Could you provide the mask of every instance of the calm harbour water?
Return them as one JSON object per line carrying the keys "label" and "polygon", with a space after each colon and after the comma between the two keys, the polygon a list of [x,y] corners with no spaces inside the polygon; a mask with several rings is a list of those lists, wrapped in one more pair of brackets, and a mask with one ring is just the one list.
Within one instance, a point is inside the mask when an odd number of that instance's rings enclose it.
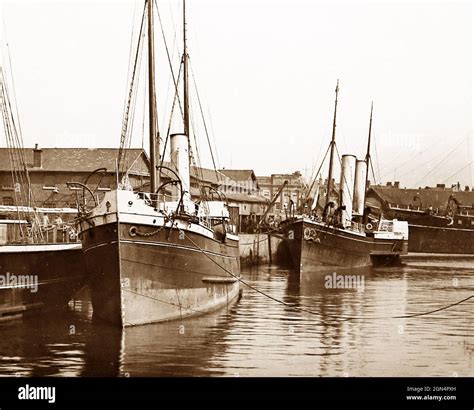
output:
{"label": "calm harbour water", "polygon": [[[140,326],[122,330],[91,322],[92,308],[86,294],[67,311],[60,315],[0,324],[0,375],[53,376],[298,376],[474,376],[474,299],[431,315],[407,319],[392,319],[386,318],[429,311],[455,302],[474,294],[474,259],[445,259],[436,260],[412,259],[401,267],[354,271],[349,274],[363,275],[364,289],[327,289],[325,279],[334,270],[317,272],[300,276],[275,267],[264,266],[243,271],[243,279],[252,286],[286,303],[281,304],[267,298],[243,285],[243,297],[228,308],[213,314],[180,322]],[[349,316],[359,319],[341,320]]]}

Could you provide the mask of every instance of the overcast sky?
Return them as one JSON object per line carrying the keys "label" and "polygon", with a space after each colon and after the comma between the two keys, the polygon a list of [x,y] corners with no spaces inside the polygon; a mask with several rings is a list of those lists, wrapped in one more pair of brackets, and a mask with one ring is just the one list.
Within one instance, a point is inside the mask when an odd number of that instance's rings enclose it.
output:
{"label": "overcast sky", "polygon": [[[300,170],[309,176],[322,157],[330,140],[336,79],[340,80],[337,140],[340,154],[351,153],[361,157],[365,154],[370,105],[374,99],[373,148],[372,152],[377,181],[400,180],[403,186],[421,186],[442,182],[474,185],[473,122],[473,9],[470,1],[377,2],[266,0],[188,1],[189,53],[209,129],[216,142],[219,165],[227,168],[254,169],[258,175]],[[143,6],[143,1],[7,1],[3,0],[2,43],[8,42],[25,147],[37,143],[44,147],[118,147],[126,91],[131,31],[137,25]],[[160,28],[157,23],[156,39],[157,57],[157,91],[160,104],[160,128],[165,132],[172,96]],[[177,60],[174,29],[181,30],[180,1],[158,0],[166,36]],[[138,100],[133,146],[142,146],[144,93]],[[202,166],[211,166],[202,126],[198,126]],[[197,122],[198,104],[194,93],[191,101]],[[173,130],[180,131],[180,124],[175,124]]]}

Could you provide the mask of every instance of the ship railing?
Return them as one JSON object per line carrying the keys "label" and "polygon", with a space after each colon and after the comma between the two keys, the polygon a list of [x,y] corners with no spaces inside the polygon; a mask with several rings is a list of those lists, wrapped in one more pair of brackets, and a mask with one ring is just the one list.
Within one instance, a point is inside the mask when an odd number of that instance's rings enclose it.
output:
{"label": "ship railing", "polygon": [[409,204],[405,205],[395,204],[390,204],[389,207],[394,210],[410,210],[419,211],[423,211],[423,209],[419,206],[414,206]]}
{"label": "ship railing", "polygon": [[353,231],[362,233],[365,232],[365,226],[364,224],[360,222],[352,221],[351,228]]}
{"label": "ship railing", "polygon": [[64,223],[60,224],[53,224],[42,228],[44,238],[46,243],[72,243],[79,242],[79,240],[76,228],[69,224]]}
{"label": "ship railing", "polygon": [[[26,230],[20,230],[19,227],[20,221],[13,220],[11,221],[0,221],[0,245],[19,244],[52,243],[78,243],[79,241],[76,228],[69,224],[53,224],[46,226],[34,227],[27,221],[23,221],[26,226]],[[34,229],[40,229],[42,233],[41,241],[37,235],[33,235]]]}
{"label": "ship railing", "polygon": [[384,219],[380,221],[377,230],[379,232],[393,232],[394,228],[394,225],[392,220],[386,220]]}

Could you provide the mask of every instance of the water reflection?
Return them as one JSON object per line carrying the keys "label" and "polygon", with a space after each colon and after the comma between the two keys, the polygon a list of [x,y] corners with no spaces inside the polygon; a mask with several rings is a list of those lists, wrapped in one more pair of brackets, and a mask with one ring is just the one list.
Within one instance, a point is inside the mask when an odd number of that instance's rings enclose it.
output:
{"label": "water reflection", "polygon": [[[173,322],[128,328],[123,331],[101,322],[93,322],[88,294],[80,295],[69,311],[53,316],[0,324],[0,375],[55,376],[209,376],[213,375],[236,376],[380,376],[429,376],[474,375],[474,352],[473,305],[472,301],[430,315],[407,319],[398,319],[393,317],[429,311],[462,299],[474,293],[473,259],[441,259],[434,261],[412,258],[402,267],[344,271],[329,269],[304,274],[300,277],[286,270],[266,266],[243,271],[245,282],[278,301],[244,287],[243,298],[223,310],[202,317]],[[363,287],[329,286],[328,278],[343,278],[347,276],[363,279]]]}
{"label": "water reflection", "polygon": [[0,375],[31,376],[75,376],[79,374],[83,366],[84,346],[83,340],[88,326],[87,321],[68,312],[50,317],[39,317],[1,324],[0,355]]}
{"label": "water reflection", "polygon": [[222,374],[219,370],[214,371],[208,368],[208,364],[213,356],[225,354],[226,344],[222,342],[226,331],[232,324],[237,301],[230,306],[205,316],[177,321],[118,329],[102,322],[93,322],[86,341],[85,350],[85,365],[82,376],[181,376]]}

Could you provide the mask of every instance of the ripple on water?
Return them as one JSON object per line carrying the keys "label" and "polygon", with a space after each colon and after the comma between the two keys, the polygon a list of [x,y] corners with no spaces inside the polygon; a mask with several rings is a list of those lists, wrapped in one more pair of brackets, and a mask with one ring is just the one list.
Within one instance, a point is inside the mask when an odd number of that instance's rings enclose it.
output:
{"label": "ripple on water", "polygon": [[[391,317],[431,311],[453,303],[474,294],[474,265],[472,260],[439,259],[432,261],[414,259],[399,267],[358,270],[354,273],[364,277],[364,289],[327,289],[324,284],[325,272],[306,273],[301,279],[293,273],[273,266],[244,270],[243,277],[248,284],[285,303],[278,303],[243,286],[243,296],[230,307],[209,315],[183,321],[185,332],[180,334],[178,322],[141,326],[119,330],[103,324],[98,325],[90,321],[90,303],[87,295],[77,300],[66,315],[0,324],[0,375],[110,376],[211,375],[242,376],[426,376],[474,375],[474,300],[429,315],[412,318],[395,318]],[[75,329],[72,335],[69,331],[71,324]]]}

